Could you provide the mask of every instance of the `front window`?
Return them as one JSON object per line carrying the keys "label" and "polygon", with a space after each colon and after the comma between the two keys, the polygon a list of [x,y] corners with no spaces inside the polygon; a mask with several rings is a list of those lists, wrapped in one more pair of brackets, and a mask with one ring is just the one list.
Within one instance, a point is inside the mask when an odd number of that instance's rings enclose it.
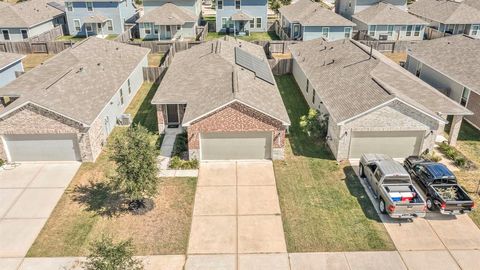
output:
{"label": "front window", "polygon": [[22,29],[21,32],[23,40],[24,39],[28,39],[28,31],[26,29]]}
{"label": "front window", "polygon": [[227,28],[228,18],[224,17],[222,19],[222,28]]}
{"label": "front window", "polygon": [[151,24],[149,23],[144,23],[144,31],[146,35],[150,35],[151,33]]}
{"label": "front window", "polygon": [[421,35],[420,34],[420,33],[422,26],[420,25],[416,25],[415,27],[415,31],[414,35],[417,36]]}
{"label": "front window", "polygon": [[256,28],[262,28],[262,18],[258,17],[257,19],[256,17]]}
{"label": "front window", "polygon": [[217,9],[221,9],[219,10],[223,9],[223,0],[217,0]]}
{"label": "front window", "polygon": [[78,20],[74,20],[74,25],[75,31],[79,32],[81,29],[80,21]]}
{"label": "front window", "polygon": [[322,37],[326,38],[327,40],[329,36],[329,27],[323,27],[322,30]]}
{"label": "front window", "polygon": [[250,20],[250,27],[251,29],[255,28],[255,19],[251,19],[253,20]]}
{"label": "front window", "polygon": [[113,31],[113,21],[111,20],[107,20],[106,23],[108,31]]}
{"label": "front window", "polygon": [[241,0],[235,0],[235,9],[241,9]]}
{"label": "front window", "polygon": [[5,40],[10,40],[10,38],[9,31],[7,30],[2,30],[3,38]]}
{"label": "front window", "polygon": [[345,29],[344,27],[345,38],[350,38],[351,36],[352,28],[350,27],[346,27]]}
{"label": "front window", "polygon": [[480,29],[480,25],[473,25],[472,28],[471,35],[474,36],[478,35]]}
{"label": "front window", "polygon": [[73,2],[66,2],[66,6],[68,11],[70,12],[73,11]]}
{"label": "front window", "polygon": [[413,26],[412,25],[408,25],[407,28],[406,32],[406,36],[411,36],[412,34]]}
{"label": "front window", "polygon": [[88,11],[93,11],[93,2],[86,2],[86,6]]}
{"label": "front window", "polygon": [[393,36],[394,25],[393,27],[393,25],[389,25],[388,28],[388,36]]}
{"label": "front window", "polygon": [[470,90],[468,88],[464,87],[462,94],[461,101],[460,100],[461,105],[465,106],[467,105],[470,93]]}
{"label": "front window", "polygon": [[371,25],[370,27],[369,25],[369,35],[373,37],[374,35],[375,37],[376,27],[375,25]]}

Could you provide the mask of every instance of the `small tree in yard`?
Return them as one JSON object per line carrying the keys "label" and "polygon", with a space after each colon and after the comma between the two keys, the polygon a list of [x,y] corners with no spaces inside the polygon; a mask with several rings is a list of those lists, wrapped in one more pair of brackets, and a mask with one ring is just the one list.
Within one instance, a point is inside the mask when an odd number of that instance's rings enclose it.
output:
{"label": "small tree in yard", "polygon": [[84,270],[140,270],[144,269],[142,262],[133,258],[134,248],[131,240],[123,241],[116,243],[113,242],[112,238],[103,235],[99,241],[94,242],[90,248],[90,255],[88,256],[84,266]]}
{"label": "small tree in yard", "polygon": [[310,136],[316,138],[322,138],[326,136],[328,127],[328,116],[321,114],[316,110],[310,108],[307,115],[301,116],[299,125],[302,131],[306,133]]}
{"label": "small tree in yard", "polygon": [[156,159],[157,155],[157,150],[155,145],[151,138],[152,134],[145,128],[140,125],[136,125],[127,129],[125,134],[116,138],[113,144],[113,154],[111,159],[116,162],[116,175],[113,179],[114,184],[124,190],[127,196],[130,201],[129,208],[134,211],[141,209],[149,208],[146,204],[146,199],[157,195],[157,186],[158,182],[157,173],[158,171]]}

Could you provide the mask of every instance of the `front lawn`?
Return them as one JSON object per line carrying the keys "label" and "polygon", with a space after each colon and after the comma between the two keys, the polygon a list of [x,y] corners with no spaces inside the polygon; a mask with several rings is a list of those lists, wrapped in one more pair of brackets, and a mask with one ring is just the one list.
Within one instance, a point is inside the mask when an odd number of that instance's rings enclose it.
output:
{"label": "front lawn", "polygon": [[[95,163],[83,163],[28,253],[29,257],[60,256],[82,256],[87,255],[89,246],[92,241],[99,239],[102,234],[108,234],[116,241],[132,238],[138,255],[171,254],[182,254],[186,252],[191,221],[196,183],[196,178],[162,178],[159,184],[159,193],[154,199],[156,207],[145,215],[131,215],[120,202],[118,192],[107,185],[108,178],[115,172],[115,164],[108,159],[111,152],[108,144]],[[155,110],[150,102],[156,89],[155,85],[145,83],[129,106],[126,112],[132,114],[134,122],[141,124],[153,132],[157,130]],[[116,127],[110,137],[110,141],[119,134],[126,130],[122,127]],[[151,139],[155,141],[160,141],[159,135],[155,132]]]}
{"label": "front lawn", "polygon": [[[469,159],[471,160],[480,168],[480,132],[470,124],[465,121],[462,124],[459,135],[456,148],[461,152]],[[477,207],[476,211],[470,213],[470,216],[475,223],[480,227],[480,212],[479,208],[480,202],[480,195],[476,193],[479,184],[480,178],[480,169],[473,170],[468,171],[463,169],[455,173],[459,180],[459,181],[469,194],[475,201]]]}
{"label": "front lawn", "polygon": [[[243,40],[251,42],[254,41],[265,41],[280,40],[278,36],[273,32],[253,32],[248,36],[237,36],[237,38]],[[209,32],[206,37],[206,41],[208,41],[220,38],[226,35],[222,33],[213,32]],[[229,35],[232,36],[233,38],[233,35]]]}
{"label": "front lawn", "polygon": [[394,245],[362,186],[351,167],[347,164],[338,165],[328,147],[322,142],[315,141],[300,131],[299,124],[300,117],[308,112],[308,107],[292,75],[276,77],[277,82],[292,124],[285,149],[286,160],[282,161],[275,161],[274,166],[288,252],[310,252],[380,250],[394,250]]}

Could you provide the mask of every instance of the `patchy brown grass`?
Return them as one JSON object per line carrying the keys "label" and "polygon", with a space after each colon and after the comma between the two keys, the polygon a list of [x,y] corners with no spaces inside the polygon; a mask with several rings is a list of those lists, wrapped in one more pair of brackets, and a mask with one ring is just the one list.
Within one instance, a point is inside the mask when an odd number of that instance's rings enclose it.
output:
{"label": "patchy brown grass", "polygon": [[382,53],[386,56],[398,64],[402,61],[406,61],[407,57],[407,53],[406,52],[402,52],[400,53]]}
{"label": "patchy brown grass", "polygon": [[[108,185],[109,177],[115,173],[115,165],[109,158],[111,151],[108,143],[97,161],[83,163],[28,253],[29,257],[72,256],[87,256],[89,244],[103,234],[108,234],[116,240],[132,238],[138,255],[173,254],[181,254],[186,252],[193,208],[193,203],[196,185],[196,178],[161,178],[158,185],[158,195],[154,198],[155,208],[144,215],[133,215],[127,211],[122,199],[122,194]],[[143,106],[151,101],[151,93],[155,88],[150,84],[145,84],[130,105],[127,111],[134,116],[134,121],[148,127],[151,118],[149,114],[155,114],[154,110],[147,111]],[[126,130],[117,126],[110,136],[109,142]],[[158,134],[152,134],[152,141],[160,140]]]}
{"label": "patchy brown grass", "polygon": [[52,54],[28,54],[22,61],[24,68],[25,72],[27,72],[35,67],[39,65],[45,61],[53,56]]}
{"label": "patchy brown grass", "polygon": [[163,54],[161,53],[152,53],[148,55],[148,65],[152,67],[159,67],[160,65],[161,60],[163,56]]}

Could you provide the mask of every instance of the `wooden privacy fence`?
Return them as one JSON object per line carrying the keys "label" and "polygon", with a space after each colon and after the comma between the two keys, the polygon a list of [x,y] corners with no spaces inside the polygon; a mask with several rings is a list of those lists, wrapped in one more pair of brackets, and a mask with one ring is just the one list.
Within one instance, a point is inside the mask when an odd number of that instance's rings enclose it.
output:
{"label": "wooden privacy fence", "polygon": [[273,26],[275,32],[278,37],[282,40],[291,40],[291,39],[285,31],[281,26],[280,22],[276,20]]}
{"label": "wooden privacy fence", "polygon": [[373,40],[375,41],[367,40],[359,40],[361,43],[372,48],[381,52],[393,52],[391,53],[400,52],[406,52],[411,45],[422,41],[383,41]]}
{"label": "wooden privacy fence", "polygon": [[203,41],[205,40],[207,36],[209,31],[209,26],[207,21],[205,26],[198,26],[196,29],[196,40],[199,41]]}
{"label": "wooden privacy fence", "polygon": [[301,42],[302,41],[287,41],[283,40],[281,41],[254,41],[253,43],[261,46],[264,47],[265,51],[267,55],[271,56],[271,54],[287,54],[291,52],[288,48],[289,45],[294,44]]}
{"label": "wooden privacy fence", "polygon": [[59,37],[64,35],[63,28],[61,25],[55,27],[49,31],[30,38],[25,41],[36,42],[41,42],[54,41]]}
{"label": "wooden privacy fence", "polygon": [[276,75],[283,75],[292,73],[293,59],[291,58],[278,59],[274,58],[275,59],[269,59],[268,61],[273,74]]}
{"label": "wooden privacy fence", "polygon": [[425,29],[425,33],[426,39],[432,40],[430,39],[435,39],[447,36],[451,35],[450,34],[441,32],[436,29],[430,27],[426,27]]}
{"label": "wooden privacy fence", "polygon": [[0,51],[13,53],[24,54],[44,53],[51,54],[56,54],[68,48],[72,47],[74,43],[70,41],[53,41],[41,42],[23,41],[13,42],[8,41],[4,42],[0,42]]}
{"label": "wooden privacy fence", "polygon": [[150,82],[158,84],[162,79],[164,75],[167,68],[165,67],[143,67],[143,76],[144,80]]}
{"label": "wooden privacy fence", "polygon": [[138,27],[137,25],[133,25],[127,29],[121,34],[114,39],[114,41],[120,42],[123,43],[127,43],[131,42],[131,40],[135,38],[138,31]]}

